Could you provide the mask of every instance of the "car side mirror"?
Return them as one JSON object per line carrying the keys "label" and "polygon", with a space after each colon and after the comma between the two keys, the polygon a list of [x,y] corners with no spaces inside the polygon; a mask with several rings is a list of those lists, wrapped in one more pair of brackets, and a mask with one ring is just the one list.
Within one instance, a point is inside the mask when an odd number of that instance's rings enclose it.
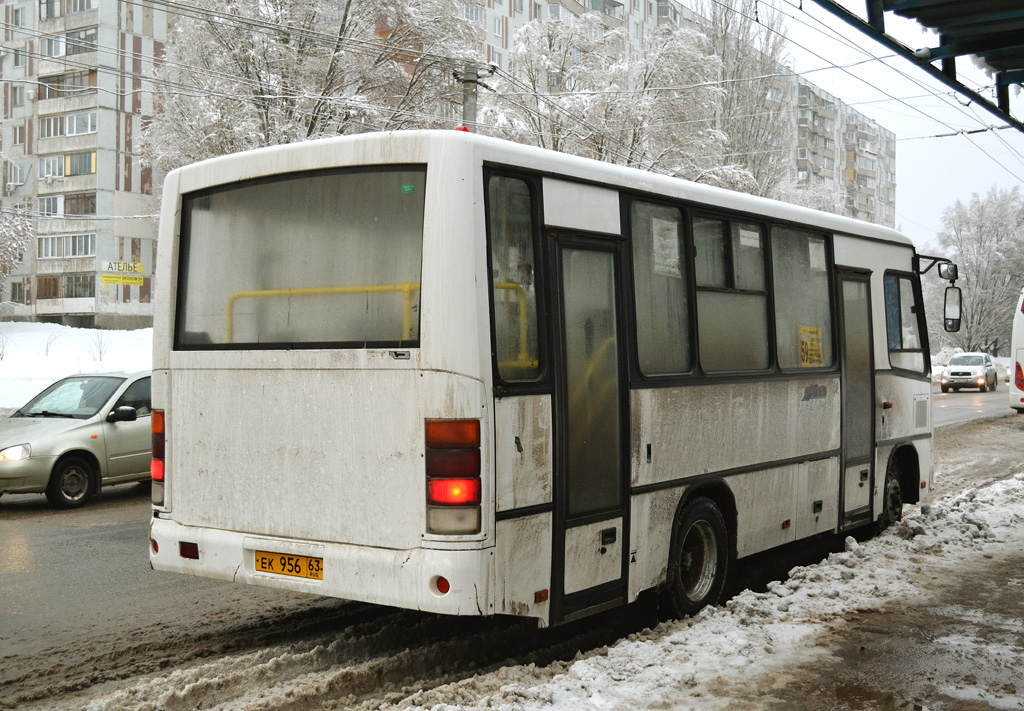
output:
{"label": "car side mirror", "polygon": [[940,263],[938,266],[938,272],[941,279],[951,282],[955,282],[958,278],[958,268],[956,264],[950,263]]}
{"label": "car side mirror", "polygon": [[128,406],[121,406],[111,411],[106,418],[107,422],[126,422],[137,421],[138,415],[136,408]]}
{"label": "car side mirror", "polygon": [[945,293],[944,306],[944,314],[943,327],[946,332],[958,332],[960,328],[962,312],[961,309],[961,291],[959,287],[946,287]]}

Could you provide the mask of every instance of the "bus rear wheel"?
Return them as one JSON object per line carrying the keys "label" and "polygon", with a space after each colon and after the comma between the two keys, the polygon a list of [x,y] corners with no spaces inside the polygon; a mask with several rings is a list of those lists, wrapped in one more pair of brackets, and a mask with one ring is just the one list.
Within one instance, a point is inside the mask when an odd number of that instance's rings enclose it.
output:
{"label": "bus rear wheel", "polygon": [[719,601],[725,584],[728,562],[728,536],[725,521],[718,507],[711,499],[700,497],[689,502],[677,513],[672,537],[664,598],[668,612],[676,618],[695,614],[708,605],[714,605]]}

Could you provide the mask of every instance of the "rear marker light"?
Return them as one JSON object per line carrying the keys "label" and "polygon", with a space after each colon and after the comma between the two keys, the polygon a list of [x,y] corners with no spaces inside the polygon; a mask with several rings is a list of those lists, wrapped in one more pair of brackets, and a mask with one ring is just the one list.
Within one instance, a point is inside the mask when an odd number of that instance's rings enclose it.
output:
{"label": "rear marker light", "polygon": [[151,414],[152,451],[151,468],[151,479],[154,484],[152,491],[152,503],[157,506],[164,506],[165,457],[165,419],[163,410],[153,410]]}
{"label": "rear marker light", "polygon": [[438,592],[442,594],[442,595],[447,594],[450,590],[450,584],[448,580],[444,577],[438,576],[435,580],[435,586]]}
{"label": "rear marker light", "polygon": [[197,543],[187,542],[179,542],[179,551],[182,558],[197,560],[199,559],[199,548]]}
{"label": "rear marker light", "polygon": [[159,547],[158,542],[154,539],[151,538],[150,541],[152,550],[154,554],[160,553],[159,552]]}
{"label": "rear marker light", "polygon": [[1024,372],[1020,363],[1016,361],[1015,366],[1015,384],[1017,389],[1024,390]]}

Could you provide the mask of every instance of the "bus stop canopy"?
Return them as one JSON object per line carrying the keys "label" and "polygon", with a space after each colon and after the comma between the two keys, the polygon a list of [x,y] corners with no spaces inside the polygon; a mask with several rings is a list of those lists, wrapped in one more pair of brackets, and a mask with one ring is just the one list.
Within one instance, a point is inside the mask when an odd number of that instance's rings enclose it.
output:
{"label": "bus stop canopy", "polygon": [[[851,12],[833,0],[813,0],[819,5],[920,67],[937,79],[1023,133],[1024,125],[1010,114],[1010,86],[1024,84],[1024,3],[1020,0],[865,0],[866,20]],[[938,43],[931,47],[909,48],[885,32],[885,19],[887,11],[909,19],[938,34]],[[994,74],[996,102],[963,85],[957,78],[956,57],[975,56]]]}

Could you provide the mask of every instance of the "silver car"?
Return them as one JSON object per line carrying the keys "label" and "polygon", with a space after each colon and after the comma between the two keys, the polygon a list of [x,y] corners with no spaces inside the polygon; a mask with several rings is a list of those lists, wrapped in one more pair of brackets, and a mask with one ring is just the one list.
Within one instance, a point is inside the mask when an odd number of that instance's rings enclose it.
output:
{"label": "silver car", "polygon": [[999,381],[996,364],[989,354],[980,352],[959,353],[951,359],[945,369],[941,373],[940,385],[942,392],[946,393],[951,389],[957,391],[962,387],[977,388],[982,391],[994,391]]}
{"label": "silver car", "polygon": [[51,504],[59,508],[75,508],[83,505],[105,485],[148,480],[150,473],[151,447],[151,384],[150,371],[132,374],[119,373],[75,375],[54,383],[9,417],[0,420],[0,493],[45,493]]}

